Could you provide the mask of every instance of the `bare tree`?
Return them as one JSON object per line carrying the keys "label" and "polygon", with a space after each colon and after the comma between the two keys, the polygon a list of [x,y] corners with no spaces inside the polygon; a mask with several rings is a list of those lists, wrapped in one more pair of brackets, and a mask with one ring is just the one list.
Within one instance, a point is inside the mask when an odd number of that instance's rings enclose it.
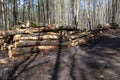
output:
{"label": "bare tree", "polygon": [[5,29],[5,9],[4,4],[4,0],[0,0],[1,6],[2,18],[2,27],[4,31]]}
{"label": "bare tree", "polygon": [[25,22],[25,0],[23,0],[23,12],[22,16],[23,14],[22,18],[23,16],[22,21]]}
{"label": "bare tree", "polygon": [[17,1],[19,0],[14,0],[14,5],[13,14],[14,20],[14,24],[17,24],[18,22],[18,6]]}
{"label": "bare tree", "polygon": [[28,16],[30,22],[32,19],[32,0],[29,0],[29,7]]}
{"label": "bare tree", "polygon": [[5,14],[6,18],[5,20],[6,24],[5,22],[6,25],[5,25],[8,30],[9,28],[9,9],[8,4],[8,0],[6,0],[6,16]]}

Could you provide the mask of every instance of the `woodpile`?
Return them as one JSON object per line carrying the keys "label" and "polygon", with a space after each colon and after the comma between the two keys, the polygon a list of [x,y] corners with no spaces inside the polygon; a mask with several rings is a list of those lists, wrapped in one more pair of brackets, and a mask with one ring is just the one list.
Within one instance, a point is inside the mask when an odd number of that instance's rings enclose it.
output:
{"label": "woodpile", "polygon": [[98,28],[111,29],[109,28],[113,29],[116,29],[120,26],[116,23],[106,23],[102,24],[98,24],[97,27]]}
{"label": "woodpile", "polygon": [[119,26],[117,23],[110,23],[112,29],[117,29]]}
{"label": "woodpile", "polygon": [[[72,29],[66,29],[68,28],[61,29],[63,28],[58,29],[54,28],[50,28],[42,29],[36,28],[34,29],[29,29],[17,31],[18,33],[14,35],[13,40],[14,43],[10,44],[8,49],[9,51],[8,53],[10,58],[18,56],[25,54],[38,53],[42,51],[46,51],[53,50],[57,49],[59,46],[65,47],[70,46],[77,46],[75,45],[86,43],[88,40],[93,38],[94,40],[94,36],[90,33],[92,32],[81,32],[79,31],[75,33],[76,30]],[[29,31],[30,30],[30,32],[28,33],[22,32],[24,33],[20,33],[20,31],[27,31],[25,32]],[[13,35],[12,33],[11,35]],[[74,33],[76,34],[73,34]]]}
{"label": "woodpile", "polygon": [[65,47],[70,46],[75,46],[86,43],[90,40],[95,39],[102,33],[102,31],[106,30],[106,28],[100,27],[97,28],[97,29],[90,31],[82,31],[74,28],[68,27],[61,27],[63,26],[58,27],[50,25],[46,26],[48,27],[43,27],[37,28],[39,27],[35,28],[31,27],[27,28],[29,27],[23,29],[19,29],[7,31],[4,33],[0,32],[0,38],[1,42],[0,45],[2,46],[6,44],[4,43],[8,43],[5,45],[9,45],[7,46],[8,50],[8,54],[10,58],[11,58],[22,55],[27,54],[38,53],[42,51],[47,51],[54,50],[58,48],[59,48],[59,46]]}
{"label": "woodpile", "polygon": [[7,64],[12,61],[8,58],[3,58],[5,59],[0,59],[0,64]]}
{"label": "woodpile", "polygon": [[7,48],[7,43],[9,39],[9,37],[5,37],[5,32],[1,31],[0,32],[0,50],[3,50]]}

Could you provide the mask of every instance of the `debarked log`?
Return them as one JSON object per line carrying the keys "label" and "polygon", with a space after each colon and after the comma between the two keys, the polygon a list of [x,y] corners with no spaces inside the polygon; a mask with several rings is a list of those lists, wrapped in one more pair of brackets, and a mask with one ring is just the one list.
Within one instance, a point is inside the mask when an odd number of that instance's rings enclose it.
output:
{"label": "debarked log", "polygon": [[39,33],[33,33],[29,35],[33,35],[38,36],[41,35],[55,35],[59,36],[60,34],[56,32],[43,32]]}
{"label": "debarked log", "polygon": [[73,46],[74,46],[86,43],[88,41],[84,38],[79,38],[81,39],[72,40],[70,45]]}
{"label": "debarked log", "polygon": [[16,48],[11,48],[11,50],[9,50],[8,55],[9,53],[9,57],[13,57],[17,55],[22,55],[26,54],[39,53],[40,51],[44,51],[57,49],[57,47],[55,46],[33,46],[35,47],[30,47]]}
{"label": "debarked log", "polygon": [[59,40],[43,40],[41,41],[21,41],[15,42],[15,47],[24,47],[37,46],[42,46],[40,45],[45,46],[59,46],[60,43],[62,46],[66,46],[69,45],[69,42],[63,41],[65,42],[59,43]]}
{"label": "debarked log", "polygon": [[0,39],[3,39],[3,36],[0,36]]}
{"label": "debarked log", "polygon": [[29,33],[33,33],[46,32],[57,32],[65,30],[66,31],[76,31],[78,29],[70,28],[47,28],[41,27],[43,28],[33,28],[21,29],[17,30],[17,32],[22,32]]}
{"label": "debarked log", "polygon": [[4,36],[5,32],[4,31],[0,31],[0,36]]}
{"label": "debarked log", "polygon": [[30,33],[25,31],[27,30],[19,30],[21,31],[15,30],[10,30],[5,32],[5,36],[7,36],[19,34],[23,34]]}
{"label": "debarked log", "polygon": [[38,33],[26,34],[17,34],[13,37],[15,37],[19,35],[21,37],[32,37],[37,36],[35,37],[39,36],[37,37],[46,35],[51,36],[59,36],[61,34],[52,32],[47,32],[45,33]]}
{"label": "debarked log", "polygon": [[58,40],[59,38],[59,36],[53,35],[49,35],[37,36],[27,36],[25,37],[21,35],[16,35],[14,38],[15,41],[20,40],[45,40],[43,39],[50,40]]}
{"label": "debarked log", "polygon": [[70,39],[74,40],[79,38],[86,37],[91,33],[89,32],[84,32],[80,33],[77,33],[73,35],[70,35]]}

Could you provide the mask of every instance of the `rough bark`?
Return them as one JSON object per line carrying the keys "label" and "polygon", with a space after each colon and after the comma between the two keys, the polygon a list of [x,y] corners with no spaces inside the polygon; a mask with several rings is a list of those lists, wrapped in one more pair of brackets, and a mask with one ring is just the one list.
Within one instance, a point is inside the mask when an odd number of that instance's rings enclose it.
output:
{"label": "rough bark", "polygon": [[18,22],[18,7],[17,0],[14,0],[14,8],[13,12],[14,20],[14,24],[17,24]]}
{"label": "rough bark", "polygon": [[4,0],[0,0],[1,8],[2,12],[1,10],[2,14],[2,29],[5,30],[5,9],[4,4]]}

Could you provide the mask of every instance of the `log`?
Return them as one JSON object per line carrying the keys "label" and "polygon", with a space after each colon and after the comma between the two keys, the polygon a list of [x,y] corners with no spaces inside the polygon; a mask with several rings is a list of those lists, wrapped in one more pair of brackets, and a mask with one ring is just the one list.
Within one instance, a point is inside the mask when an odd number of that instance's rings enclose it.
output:
{"label": "log", "polygon": [[8,36],[18,34],[25,34],[27,32],[25,30],[21,31],[14,30],[10,30],[5,32],[5,36]]}
{"label": "log", "polygon": [[3,39],[3,36],[0,36],[0,39]]}
{"label": "log", "polygon": [[4,32],[2,31],[0,31],[0,36],[3,36]]}
{"label": "log", "polygon": [[4,43],[4,39],[0,39],[0,43]]}
{"label": "log", "polygon": [[103,27],[104,28],[97,28],[93,30],[90,31],[90,33],[100,33],[102,31],[106,31],[107,29]]}
{"label": "log", "polygon": [[8,64],[11,60],[8,58],[3,58],[5,59],[0,59],[0,63],[4,64]]}
{"label": "log", "polygon": [[70,35],[70,39],[73,40],[80,38],[85,37],[91,33],[89,32],[84,32],[80,33],[77,33],[73,35]]}
{"label": "log", "polygon": [[72,46],[76,46],[81,44],[85,44],[87,42],[86,39],[82,38],[80,39],[72,40],[70,45]]}
{"label": "log", "polygon": [[59,33],[51,32],[47,32],[43,33],[35,33],[30,35],[55,35],[59,36],[60,34]]}
{"label": "log", "polygon": [[82,30],[79,30],[79,29],[75,31],[69,31],[69,34],[72,35],[79,33],[86,32],[86,29]]}
{"label": "log", "polygon": [[28,37],[41,36],[47,35],[50,36],[55,36],[53,35],[58,36],[61,34],[52,32],[48,32],[46,33],[38,33],[26,34],[17,34],[14,36],[19,35],[21,35],[21,37]]}
{"label": "log", "polygon": [[79,29],[69,28],[46,28],[42,27],[40,28],[30,28],[24,29],[20,29],[20,31],[26,31],[34,33],[43,32],[56,32],[65,30],[66,31],[75,31]]}
{"label": "log", "polygon": [[62,46],[66,46],[70,43],[69,42],[65,42],[59,43],[59,41],[57,40],[43,40],[41,41],[23,41],[15,42],[15,47],[24,47],[37,46],[42,46],[40,45],[45,46],[58,46],[60,43]]}
{"label": "log", "polygon": [[35,47],[30,47],[16,48],[11,48],[8,53],[9,55],[9,57],[13,57],[17,55],[22,55],[26,54],[39,53],[40,51],[44,51],[57,49],[57,47],[55,46],[33,46]]}
{"label": "log", "polygon": [[[14,42],[18,42],[31,41],[44,41],[42,40],[51,41],[59,41],[61,39],[21,39],[17,40],[14,40]],[[62,38],[61,41],[64,42],[69,42],[71,40],[65,39]]]}
{"label": "log", "polygon": [[13,55],[12,50],[14,47],[14,45],[9,45],[8,48],[8,54],[9,58],[12,58],[12,53]]}
{"label": "log", "polygon": [[99,24],[98,23],[97,28],[103,28],[108,29],[112,26],[108,23],[103,23],[105,24]]}
{"label": "log", "polygon": [[56,29],[52,28],[52,29],[42,27],[40,28],[28,28],[24,29],[12,30],[5,31],[3,34],[1,31],[2,36],[4,33],[4,36],[8,36],[18,34],[30,34],[35,33],[48,32],[55,32],[64,31],[62,30],[67,31],[76,31],[78,29],[70,28],[54,28]]}
{"label": "log", "polygon": [[115,23],[110,23],[111,27],[109,28],[113,29],[117,29],[119,26],[119,24]]}
{"label": "log", "polygon": [[[61,28],[51,29],[42,27],[40,28],[29,28],[25,29],[13,30],[9,30],[4,32],[0,31],[0,35],[9,36],[9,35],[22,34],[30,34],[35,33],[48,32],[53,32],[66,31],[70,31],[70,34],[78,33],[79,32],[84,32],[82,31],[77,29],[71,28]],[[101,26],[100,24],[100,27],[101,28],[104,28],[102,27]],[[99,28],[99,27],[98,26],[98,28]],[[73,31],[73,32],[72,33],[72,31]]]}
{"label": "log", "polygon": [[5,31],[4,34],[6,36],[14,35],[19,34],[30,34],[34,32],[41,32],[41,27],[40,30],[35,28],[36,29],[24,29],[12,30]]}
{"label": "log", "polygon": [[17,35],[17,37],[15,36],[13,40],[15,41],[22,40],[58,40],[59,38],[59,37],[54,35],[50,35],[38,36],[29,36],[31,35],[24,37],[21,36],[23,35]]}

